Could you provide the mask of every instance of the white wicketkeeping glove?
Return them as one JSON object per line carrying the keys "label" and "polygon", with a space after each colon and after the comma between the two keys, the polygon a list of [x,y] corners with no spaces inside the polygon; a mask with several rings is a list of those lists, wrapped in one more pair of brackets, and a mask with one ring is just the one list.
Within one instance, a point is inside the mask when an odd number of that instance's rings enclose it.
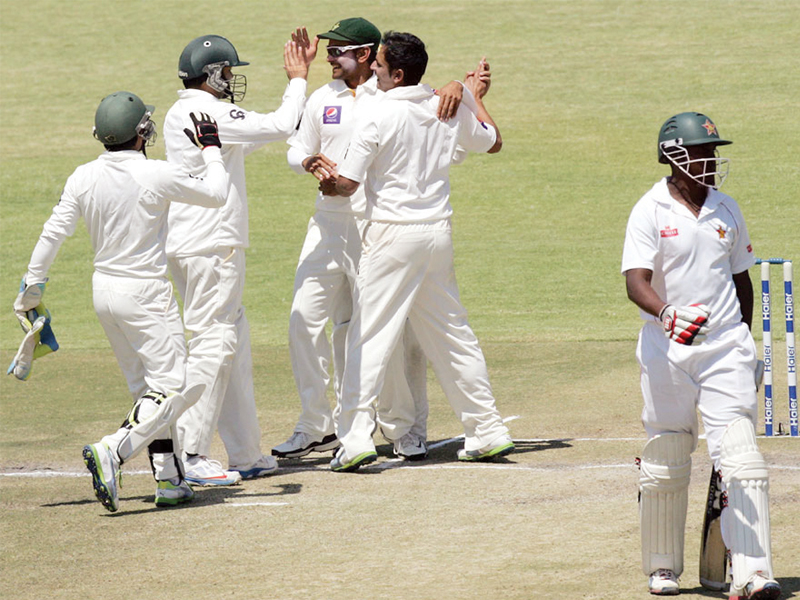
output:
{"label": "white wicketkeeping glove", "polygon": [[14,311],[25,334],[17,352],[8,369],[7,374],[12,374],[17,378],[24,381],[29,378],[34,360],[52,352],[57,351],[59,347],[50,324],[51,317],[49,312],[42,301],[45,283],[35,284],[28,286],[23,276],[19,294],[13,305]]}
{"label": "white wicketkeeping glove", "polygon": [[689,345],[701,342],[706,336],[708,332],[707,324],[710,312],[709,308],[703,304],[693,304],[688,306],[678,307],[667,305],[662,309],[659,315],[667,338],[680,344]]}
{"label": "white wicketkeeping glove", "polygon": [[12,374],[18,379],[23,381],[27,380],[30,375],[37,347],[40,345],[40,333],[46,322],[46,316],[42,315],[31,324],[20,346],[18,351],[8,369],[7,374]]}
{"label": "white wicketkeeping glove", "polygon": [[[14,311],[23,329],[27,333],[30,329],[32,324],[28,317],[28,311],[35,309],[41,304],[45,288],[45,282],[28,286],[23,275],[20,286],[19,293],[13,305]],[[44,309],[39,313],[44,314]]]}

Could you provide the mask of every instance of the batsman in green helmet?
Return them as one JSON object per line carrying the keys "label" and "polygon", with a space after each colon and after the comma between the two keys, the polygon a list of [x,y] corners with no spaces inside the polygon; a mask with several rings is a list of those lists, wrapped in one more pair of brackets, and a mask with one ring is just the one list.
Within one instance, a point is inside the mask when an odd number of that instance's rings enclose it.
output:
{"label": "batsman in green helmet", "polygon": [[684,559],[684,535],[691,470],[691,455],[698,443],[701,419],[713,470],[701,548],[700,581],[706,588],[720,590],[726,586],[728,557],[732,574],[730,595],[752,600],[778,599],[781,588],[774,578],[770,552],[768,470],[756,442],[758,364],[756,349],[750,330],[753,308],[753,290],[748,271],[756,261],[741,208],[731,197],[718,191],[727,176],[729,160],[718,155],[718,148],[732,143],[722,137],[714,120],[701,112],[684,112],[668,118],[658,131],[657,159],[671,170],[635,204],[627,225],[622,264],[629,299],[638,306],[643,323],[636,352],[644,403],[641,417],[648,439],[640,460],[639,495],[642,565],[652,595],[678,595]]}

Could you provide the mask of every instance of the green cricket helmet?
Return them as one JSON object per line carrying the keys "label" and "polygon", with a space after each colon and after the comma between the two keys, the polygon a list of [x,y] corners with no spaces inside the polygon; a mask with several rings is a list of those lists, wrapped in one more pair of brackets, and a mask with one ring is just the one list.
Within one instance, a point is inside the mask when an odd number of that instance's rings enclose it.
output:
{"label": "green cricket helmet", "polygon": [[226,38],[216,35],[204,35],[193,40],[185,47],[179,59],[178,77],[185,81],[207,76],[206,83],[213,89],[234,102],[243,100],[246,92],[246,76],[239,74],[232,75],[231,79],[223,79],[222,72],[225,67],[247,66],[249,62],[241,61],[235,48]]}
{"label": "green cricket helmet", "polygon": [[155,110],[153,105],[145,105],[139,97],[132,93],[123,91],[119,91],[104,98],[98,106],[95,116],[94,137],[107,146],[115,146],[123,144],[138,136],[143,138],[148,145],[155,143],[156,135],[155,125],[150,118]]}
{"label": "green cricket helmet", "polygon": [[[672,164],[701,184],[717,189],[721,187],[728,173],[729,159],[717,157],[689,160],[687,147],[714,143],[714,147],[731,144],[733,142],[721,138],[713,121],[704,114],[696,112],[684,112],[669,118],[661,127],[658,139],[658,161],[663,164]],[[710,185],[688,173],[688,164],[696,162],[704,162],[706,167],[712,160],[716,163],[713,171],[704,170],[704,176],[713,175],[720,180],[718,184]]]}

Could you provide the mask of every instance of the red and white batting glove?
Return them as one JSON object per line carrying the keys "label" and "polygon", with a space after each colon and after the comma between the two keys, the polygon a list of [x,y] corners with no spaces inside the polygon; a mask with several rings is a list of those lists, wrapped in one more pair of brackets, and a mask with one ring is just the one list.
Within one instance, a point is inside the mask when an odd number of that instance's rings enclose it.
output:
{"label": "red and white batting glove", "polygon": [[705,304],[693,304],[685,307],[675,307],[667,304],[661,311],[659,315],[667,338],[680,344],[691,345],[704,339],[708,332],[707,324],[710,311]]}

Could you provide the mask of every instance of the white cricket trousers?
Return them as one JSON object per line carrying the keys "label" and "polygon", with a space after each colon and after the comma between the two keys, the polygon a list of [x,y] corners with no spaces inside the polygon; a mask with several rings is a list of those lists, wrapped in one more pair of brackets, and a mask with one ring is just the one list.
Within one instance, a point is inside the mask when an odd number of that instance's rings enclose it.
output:
{"label": "white cricket trousers", "polygon": [[[174,297],[172,284],[166,279],[125,278],[94,272],[92,284],[94,308],[127,382],[134,403],[150,389],[167,395],[184,389],[186,352],[183,328],[177,303]],[[170,453],[151,456],[155,476],[158,481],[179,475]],[[114,434],[106,437],[112,440],[125,435],[127,430],[119,430]],[[171,440],[170,430],[166,428],[162,440]]]}
{"label": "white cricket trousers", "polygon": [[191,257],[170,258],[170,271],[184,303],[183,320],[188,334],[187,387],[197,382],[206,383],[206,391],[197,403],[188,409],[178,421],[182,445],[186,453],[209,456],[214,433],[218,430],[226,449],[230,466],[249,466],[261,458],[260,443],[261,432],[258,423],[253,382],[249,327],[242,304],[245,276],[245,254],[243,248],[225,248],[213,253]]}
{"label": "white cricket trousers", "polygon": [[341,407],[337,422],[337,431],[348,459],[374,449],[372,434],[375,428],[375,402],[382,389],[388,361],[403,332],[407,318],[465,432],[465,449],[474,450],[487,446],[508,432],[495,405],[484,357],[477,340],[468,323],[466,311],[460,301],[454,270],[451,225],[448,219],[430,223],[402,224],[370,222],[365,232],[357,280],[355,310],[349,331]]}
{"label": "white cricket trousers", "polygon": [[660,325],[654,322],[647,322],[641,330],[636,354],[641,368],[641,385],[644,401],[642,420],[649,438],[662,433],[677,432],[693,434],[697,444],[698,430],[698,410],[702,420],[710,456],[716,469],[720,467],[719,463],[721,438],[726,427],[739,417],[748,417],[755,425],[757,413],[757,397],[754,378],[754,372],[757,359],[755,343],[746,324],[740,322],[711,332],[702,343],[690,346],[681,345],[667,339]]}
{"label": "white cricket trousers", "polygon": [[[296,271],[289,329],[289,345],[293,371],[302,408],[295,430],[320,438],[334,432],[334,418],[326,392],[330,382],[329,367],[331,348],[326,332],[326,322],[332,322],[334,390],[337,401],[341,394],[342,373],[344,369],[347,330],[353,309],[353,292],[361,251],[361,235],[365,222],[351,213],[318,211],[310,220]],[[426,435],[427,406],[426,383],[427,361],[412,332],[407,331],[407,344],[397,350],[390,363],[383,394],[379,404],[379,421],[387,439],[398,439],[410,431],[424,439]]]}

